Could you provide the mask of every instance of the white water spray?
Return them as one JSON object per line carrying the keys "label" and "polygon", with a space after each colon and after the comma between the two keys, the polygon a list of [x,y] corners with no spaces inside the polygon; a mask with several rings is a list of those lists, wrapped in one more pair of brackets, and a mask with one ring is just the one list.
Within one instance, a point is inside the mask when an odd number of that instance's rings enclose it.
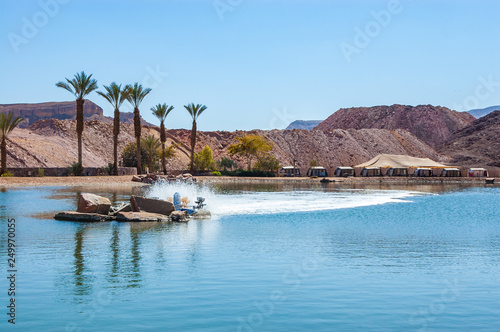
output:
{"label": "white water spray", "polygon": [[165,200],[169,197],[173,197],[175,192],[179,192],[182,197],[188,197],[190,206],[194,205],[196,198],[200,196],[205,198],[206,208],[215,216],[250,214],[263,214],[286,213],[331,210],[345,208],[351,208],[397,202],[409,202],[404,199],[421,193],[407,191],[375,190],[352,190],[322,191],[308,190],[273,192],[250,192],[216,193],[208,186],[194,183],[172,182],[160,182],[151,186],[145,196],[154,197]]}

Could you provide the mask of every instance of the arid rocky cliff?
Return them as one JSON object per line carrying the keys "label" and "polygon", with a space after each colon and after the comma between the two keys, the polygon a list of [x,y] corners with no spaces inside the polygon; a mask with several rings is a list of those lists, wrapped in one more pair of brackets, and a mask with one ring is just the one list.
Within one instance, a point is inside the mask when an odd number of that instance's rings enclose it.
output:
{"label": "arid rocky cliff", "polygon": [[440,147],[439,151],[452,157],[452,162],[456,164],[464,164],[474,166],[491,166],[500,167],[500,111],[496,111],[476,120],[464,128],[453,133],[451,139]]}
{"label": "arid rocky cliff", "polygon": [[[26,103],[20,104],[0,104],[0,113],[7,113],[12,112],[16,116],[21,116],[24,120],[19,127],[22,128],[26,128],[39,120],[53,119],[64,120],[74,120],[76,117],[76,101],[69,101],[67,102]],[[113,117],[108,117],[103,115],[103,110],[101,107],[89,100],[85,100],[84,107],[84,115],[86,120],[95,120],[108,123],[113,123]],[[120,112],[120,121],[123,123],[133,124],[133,112]],[[143,125],[151,125],[151,124],[142,120]]]}
{"label": "arid rocky cliff", "polygon": [[437,147],[451,138],[453,132],[463,128],[476,119],[473,116],[467,113],[453,111],[445,107],[428,105],[410,106],[397,104],[390,106],[358,107],[356,108],[343,108],[334,113],[313,129],[319,130],[338,129],[362,129],[373,128],[394,130],[395,129],[403,129],[410,132],[423,141],[433,147]]}

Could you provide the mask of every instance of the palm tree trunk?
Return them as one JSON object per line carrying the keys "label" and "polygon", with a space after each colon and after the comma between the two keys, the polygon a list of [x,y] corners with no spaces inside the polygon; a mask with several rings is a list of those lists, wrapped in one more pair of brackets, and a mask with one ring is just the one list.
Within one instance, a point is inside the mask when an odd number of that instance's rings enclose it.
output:
{"label": "palm tree trunk", "polygon": [[6,148],[7,150],[6,143],[6,139],[3,135],[0,146],[1,154],[1,160],[0,175],[4,174],[6,171],[6,163],[7,153]]}
{"label": "palm tree trunk", "polygon": [[84,128],[84,99],[77,99],[76,102],[76,126],[78,145],[78,161],[79,167],[78,165],[77,175],[79,176],[83,175],[82,149],[82,136]]}
{"label": "palm tree trunk", "polygon": [[151,174],[153,169],[152,164],[152,159],[150,156],[148,159],[148,165],[149,171]]}
{"label": "palm tree trunk", "polygon": [[136,106],[134,109],[134,125],[136,141],[136,145],[137,167],[137,172],[138,174],[142,174],[142,170],[141,151],[141,146],[140,142],[141,136],[141,120],[139,110]]}
{"label": "palm tree trunk", "polygon": [[197,127],[196,122],[194,119],[193,122],[191,134],[191,153],[190,168],[190,172],[193,173],[194,169],[194,152],[196,140],[196,133]]}
{"label": "palm tree trunk", "polygon": [[120,130],[120,114],[119,109],[115,109],[114,116],[113,140],[113,155],[114,159],[113,168],[113,175],[118,175],[118,137]]}
{"label": "palm tree trunk", "polygon": [[162,121],[161,120],[160,133],[160,138],[162,146],[162,166],[164,175],[168,174],[167,173],[166,169],[165,150],[165,146],[166,138],[164,122]]}

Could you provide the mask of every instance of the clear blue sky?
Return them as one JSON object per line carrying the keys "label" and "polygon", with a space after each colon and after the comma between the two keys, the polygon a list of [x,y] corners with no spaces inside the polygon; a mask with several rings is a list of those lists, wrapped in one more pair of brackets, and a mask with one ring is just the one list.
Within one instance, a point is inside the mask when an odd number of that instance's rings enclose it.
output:
{"label": "clear blue sky", "polygon": [[[500,0],[461,0],[341,1],[299,0],[294,1],[250,0],[170,0],[166,1],[88,0],[0,0],[0,103],[64,101],[73,99],[68,92],[55,87],[55,83],[82,70],[93,74],[99,84],[139,82],[154,89],[141,106],[141,113],[146,120],[158,124],[149,109],[158,102],[176,106],[167,120],[167,128],[190,128],[190,117],[182,106],[192,102],[207,105],[208,109],[199,119],[199,129],[204,130],[266,129],[283,128],[294,119],[323,119],[341,107],[368,106],[399,103],[412,105],[425,104],[441,105],[461,110],[500,104]],[[102,106],[106,115],[112,116],[112,108],[94,92],[89,99]]]}

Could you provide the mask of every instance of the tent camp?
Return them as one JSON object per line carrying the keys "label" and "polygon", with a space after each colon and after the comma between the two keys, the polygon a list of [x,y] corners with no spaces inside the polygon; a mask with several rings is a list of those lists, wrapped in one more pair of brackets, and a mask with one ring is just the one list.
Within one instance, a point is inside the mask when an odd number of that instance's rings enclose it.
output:
{"label": "tent camp", "polygon": [[468,177],[483,177],[488,176],[488,173],[486,169],[482,168],[470,168],[468,171]]}
{"label": "tent camp", "polygon": [[354,166],[357,167],[371,167],[392,168],[396,169],[401,168],[416,168],[418,167],[443,168],[450,167],[434,161],[428,158],[420,158],[403,155],[380,154],[365,163]]}
{"label": "tent camp", "polygon": [[316,176],[317,177],[327,177],[328,175],[328,174],[327,170],[323,167],[319,166],[314,166],[316,167],[310,167],[307,172],[307,176],[312,177]]}

